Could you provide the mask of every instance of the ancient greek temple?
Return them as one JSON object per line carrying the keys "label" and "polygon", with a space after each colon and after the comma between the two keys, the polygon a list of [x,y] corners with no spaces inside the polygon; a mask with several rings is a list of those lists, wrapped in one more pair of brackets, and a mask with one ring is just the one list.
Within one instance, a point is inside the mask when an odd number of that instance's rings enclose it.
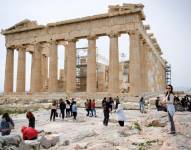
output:
{"label": "ancient greek temple", "polygon": [[4,93],[13,93],[14,61],[14,50],[18,51],[18,62],[16,86],[16,93],[25,93],[26,71],[26,52],[30,52],[32,56],[31,70],[30,89],[30,93],[38,93],[46,91],[45,84],[47,83],[48,92],[58,92],[58,69],[58,54],[57,49],[58,45],[63,45],[65,48],[64,65],[65,87],[62,92],[71,93],[76,93],[76,44],[77,40],[86,38],[88,41],[87,68],[86,93],[96,93],[96,39],[102,36],[109,36],[109,59],[108,88],[107,92],[113,94],[120,94],[119,83],[119,62],[118,37],[122,34],[128,34],[130,46],[129,51],[129,88],[128,95],[135,96],[144,93],[164,90],[165,84],[165,60],[161,57],[162,53],[156,39],[152,33],[147,33],[151,26],[142,24],[145,17],[142,4],[124,4],[121,6],[117,5],[109,6],[108,12],[103,14],[68,20],[54,23],[50,23],[46,25],[38,25],[36,21],[24,20],[7,29],[1,31],[5,38],[5,45],[7,50],[5,72]]}

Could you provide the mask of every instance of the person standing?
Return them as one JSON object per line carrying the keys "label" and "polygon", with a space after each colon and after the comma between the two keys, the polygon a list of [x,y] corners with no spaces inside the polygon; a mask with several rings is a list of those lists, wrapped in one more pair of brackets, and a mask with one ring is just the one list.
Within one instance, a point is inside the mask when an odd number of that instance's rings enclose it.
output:
{"label": "person standing", "polygon": [[92,116],[97,117],[96,114],[96,106],[95,99],[93,99],[91,103]]}
{"label": "person standing", "polygon": [[109,118],[109,114],[111,110],[111,106],[109,105],[112,103],[110,103],[108,98],[107,101],[105,97],[103,101],[102,100],[102,105],[104,116],[103,125],[107,126],[108,124]]}
{"label": "person standing", "polygon": [[155,102],[155,105],[157,109],[157,111],[161,110],[158,108],[160,108],[159,103],[160,100],[158,96]]}
{"label": "person standing", "polygon": [[66,100],[66,117],[70,117],[70,101],[68,100]]}
{"label": "person standing", "polygon": [[28,111],[26,114],[26,118],[29,120],[29,124],[28,127],[36,128],[35,127],[35,118],[32,112]]}
{"label": "person standing", "polygon": [[140,110],[141,113],[144,113],[145,112],[144,107],[145,102],[143,97],[142,96],[139,102]]}
{"label": "person standing", "polygon": [[174,99],[173,86],[171,85],[167,85],[166,90],[165,98],[165,102],[167,107],[167,111],[170,124],[170,130],[169,134],[174,134],[176,133],[175,126],[173,118],[175,112],[175,108],[173,102],[174,104]]}
{"label": "person standing", "polygon": [[11,118],[8,113],[4,113],[2,117],[2,118],[0,126],[1,135],[3,136],[8,135],[12,132],[11,131],[14,127],[14,123],[12,119]]}
{"label": "person standing", "polygon": [[73,119],[76,120],[77,114],[77,106],[76,101],[73,101],[72,107]]}
{"label": "person standing", "polygon": [[55,100],[52,102],[51,110],[50,121],[52,121],[52,117],[54,122],[55,120],[56,115],[57,111],[56,113],[57,108],[57,104]]}
{"label": "person standing", "polygon": [[60,99],[60,110],[62,117],[63,120],[65,117],[65,113],[66,105],[64,101],[62,100],[64,99]]}
{"label": "person standing", "polygon": [[120,103],[119,101],[118,106],[116,110],[117,118],[119,125],[123,127],[124,126],[124,122],[126,119],[123,109],[123,107]]}

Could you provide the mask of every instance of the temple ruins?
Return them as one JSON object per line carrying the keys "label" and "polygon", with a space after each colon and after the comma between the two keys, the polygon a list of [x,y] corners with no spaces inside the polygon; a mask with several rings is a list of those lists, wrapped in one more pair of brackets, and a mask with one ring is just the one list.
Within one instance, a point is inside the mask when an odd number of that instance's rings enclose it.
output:
{"label": "temple ruins", "polygon": [[[148,32],[151,26],[143,24],[145,17],[142,4],[123,4],[122,6],[116,5],[110,6],[107,13],[91,16],[52,23],[48,23],[47,25],[38,25],[36,21],[24,20],[7,29],[1,31],[5,38],[5,45],[7,50],[5,72],[4,89],[4,93],[10,94],[13,93],[14,75],[14,50],[18,51],[18,62],[16,86],[16,93],[26,93],[26,52],[30,52],[32,56],[31,68],[30,91],[32,93],[52,93],[61,92],[69,94],[80,92],[80,89],[77,83],[80,82],[85,84],[85,89],[82,90],[88,94],[106,92],[110,94],[120,95],[118,94],[125,92],[130,96],[137,96],[145,93],[158,92],[163,91],[166,85],[165,74],[166,61],[161,57],[162,52],[158,43],[153,34]],[[128,34],[130,43],[129,54],[129,61],[125,63],[128,68],[126,72],[127,77],[126,81],[127,90],[121,90],[121,85],[124,84],[119,73],[121,69],[119,61],[118,38],[121,34]],[[108,66],[101,66],[104,79],[97,72],[95,67],[99,65],[96,62],[96,39],[102,36],[109,36],[109,62]],[[83,81],[78,81],[76,73],[77,66],[76,43],[78,39],[88,39],[86,69],[85,73],[86,79]],[[65,46],[64,69],[60,71],[62,79],[58,79],[58,55],[57,48],[59,44]],[[101,84],[105,84],[107,82],[107,88],[101,86]],[[106,72],[104,67],[109,68]]]}

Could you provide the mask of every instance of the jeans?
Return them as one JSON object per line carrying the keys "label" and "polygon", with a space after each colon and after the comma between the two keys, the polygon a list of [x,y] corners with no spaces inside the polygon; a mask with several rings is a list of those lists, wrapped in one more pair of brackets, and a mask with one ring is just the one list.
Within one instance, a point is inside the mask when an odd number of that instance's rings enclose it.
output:
{"label": "jeans", "polygon": [[173,115],[172,117],[168,111],[168,117],[170,124],[171,132],[176,132],[174,123],[173,119]]}
{"label": "jeans", "polygon": [[106,127],[108,125],[109,117],[109,111],[104,111],[104,118],[103,123]]}

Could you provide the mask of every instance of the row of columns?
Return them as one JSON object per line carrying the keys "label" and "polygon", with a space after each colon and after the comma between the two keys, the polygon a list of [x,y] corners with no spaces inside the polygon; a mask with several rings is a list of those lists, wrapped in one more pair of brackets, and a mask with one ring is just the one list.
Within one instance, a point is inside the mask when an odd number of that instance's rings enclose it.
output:
{"label": "row of columns", "polygon": [[[130,42],[130,63],[129,67],[130,87],[130,95],[137,95],[143,92],[148,90],[148,84],[149,80],[148,77],[149,63],[146,58],[148,55],[148,46],[145,42],[141,42],[140,34],[137,32],[129,32]],[[32,54],[31,77],[31,92],[41,92],[43,89],[43,85],[48,77],[47,75],[48,73],[48,60],[47,56],[41,54],[42,48],[41,43],[35,43],[34,46],[34,50]],[[119,34],[115,33],[109,34],[110,40],[109,63],[109,76],[108,93],[119,93],[119,61],[118,38]],[[64,65],[66,80],[66,92],[71,93],[75,92],[76,86],[76,39],[72,39],[67,41],[67,45],[65,45],[65,67]],[[96,92],[96,36],[88,37],[88,51],[87,74],[87,92],[91,93]],[[49,69],[48,92],[56,92],[58,87],[57,74],[57,65],[58,61],[57,50],[57,41],[52,41],[48,44],[50,45],[49,50]],[[26,60],[25,47],[18,47],[18,62],[17,83],[16,92],[25,92],[25,67]],[[13,92],[13,81],[14,51],[8,47],[7,51],[5,77],[5,81],[4,92]]]}

